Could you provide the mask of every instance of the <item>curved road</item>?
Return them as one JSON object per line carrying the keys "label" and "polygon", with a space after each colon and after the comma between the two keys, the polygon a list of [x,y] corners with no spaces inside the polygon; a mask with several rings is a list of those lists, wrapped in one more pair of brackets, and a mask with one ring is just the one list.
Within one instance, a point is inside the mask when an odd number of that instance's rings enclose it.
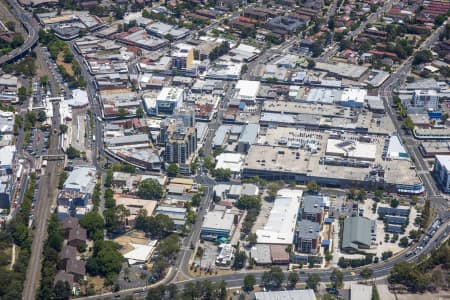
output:
{"label": "curved road", "polygon": [[19,58],[24,54],[30,50],[36,44],[38,40],[38,36],[39,24],[35,20],[30,13],[24,11],[22,7],[18,3],[16,0],[8,0],[8,3],[11,8],[12,12],[16,17],[23,25],[28,33],[28,34],[23,45],[0,57],[0,66],[7,63],[12,62]]}
{"label": "curved road", "polygon": [[[197,278],[173,282],[174,269],[171,269],[167,277],[160,282],[148,287],[135,288],[121,291],[114,293],[107,293],[99,295],[77,298],[81,300],[104,299],[111,299],[111,296],[115,296],[119,295],[123,297],[130,295],[138,295],[142,296],[151,288],[163,284],[167,284],[171,282],[175,284],[179,290],[182,290],[185,283],[189,282],[193,282],[201,280],[209,280],[213,282],[225,281],[228,288],[234,288],[243,286],[243,280],[246,275],[251,274],[255,276],[257,283],[261,283],[262,274],[267,270],[242,270],[226,275],[220,275]],[[388,276],[394,265],[402,261],[408,261],[413,262],[418,259],[418,255],[407,257],[405,253],[396,256],[385,262],[381,262],[377,264],[369,265],[373,271],[373,278],[382,278]],[[420,254],[427,255],[434,249],[448,239],[448,235],[450,228],[450,222],[446,221],[439,229],[426,245]],[[313,269],[301,269],[299,272],[299,282],[305,282],[310,274],[319,274],[321,282],[328,282],[332,271],[331,269],[325,269],[321,270]],[[355,281],[362,280],[359,273],[363,267],[358,268],[353,268],[341,269],[344,276],[344,281]],[[284,271],[287,278],[288,272]]]}

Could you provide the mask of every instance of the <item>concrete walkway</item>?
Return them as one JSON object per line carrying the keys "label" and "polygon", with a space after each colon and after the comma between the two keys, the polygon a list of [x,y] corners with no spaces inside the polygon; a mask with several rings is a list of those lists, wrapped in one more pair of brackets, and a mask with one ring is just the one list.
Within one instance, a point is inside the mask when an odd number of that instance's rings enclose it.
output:
{"label": "concrete walkway", "polygon": [[12,257],[10,266],[10,270],[12,270],[15,263],[16,255],[16,247],[14,243],[12,246],[12,255],[11,253]]}

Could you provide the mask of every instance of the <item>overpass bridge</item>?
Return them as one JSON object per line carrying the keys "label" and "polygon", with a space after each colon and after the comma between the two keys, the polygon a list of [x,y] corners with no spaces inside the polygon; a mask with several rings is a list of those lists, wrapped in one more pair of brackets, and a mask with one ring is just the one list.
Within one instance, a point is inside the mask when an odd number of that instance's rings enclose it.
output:
{"label": "overpass bridge", "polygon": [[24,44],[19,47],[14,49],[10,52],[0,57],[0,66],[5,64],[14,62],[28,54],[31,50],[36,44],[38,40],[39,36],[38,35],[39,25],[30,13],[24,11],[24,9],[20,6],[16,0],[7,0],[8,3],[13,13],[16,17],[22,24],[26,30],[28,34],[25,38]]}
{"label": "overpass bridge", "polygon": [[65,159],[65,155],[63,154],[54,154],[52,155],[43,155],[42,158],[43,160],[52,161],[64,161]]}

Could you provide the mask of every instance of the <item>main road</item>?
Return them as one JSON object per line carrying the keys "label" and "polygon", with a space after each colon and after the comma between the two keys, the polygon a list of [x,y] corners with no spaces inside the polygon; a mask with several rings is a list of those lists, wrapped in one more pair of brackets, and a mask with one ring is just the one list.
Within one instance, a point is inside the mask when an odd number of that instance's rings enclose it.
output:
{"label": "main road", "polygon": [[[401,140],[405,141],[404,145],[406,149],[411,156],[416,165],[417,172],[426,190],[428,198],[430,199],[432,204],[441,218],[447,219],[449,216],[447,199],[441,196],[439,189],[430,173],[429,168],[422,156],[415,141],[410,134],[406,134],[397,118],[396,113],[392,107],[393,100],[392,93],[393,89],[403,81],[411,69],[413,60],[414,58],[410,57],[386,80],[380,88],[380,92],[384,102],[387,112],[390,117]],[[444,24],[434,31],[420,46],[417,51],[428,49],[438,40],[439,36],[443,31],[448,21],[448,19]]]}
{"label": "main road", "polygon": [[[179,281],[172,281],[181,291],[186,283],[204,280],[209,280],[213,282],[225,281],[228,288],[237,288],[242,287],[245,276],[250,274],[255,276],[257,283],[261,283],[262,276],[265,270],[242,270],[224,275],[215,275],[197,278],[191,278]],[[386,277],[397,263],[404,261],[414,262],[418,260],[418,256],[408,256],[405,254],[401,254],[385,262],[381,262],[370,266],[373,271],[372,279],[380,279]],[[151,288],[163,284],[168,284],[171,280],[164,280],[163,282],[147,287],[135,288],[121,291],[114,293],[109,292],[104,294],[79,298],[81,300],[89,300],[96,299],[101,300],[111,299],[111,297],[125,297],[131,295],[138,295],[141,297]],[[450,221],[440,227],[436,233],[425,246],[420,254],[427,255],[448,239],[448,235],[450,228]],[[299,272],[299,282],[305,282],[310,274],[316,274],[320,276],[320,282],[329,282],[332,270],[328,269],[301,269]],[[355,268],[341,269],[344,281],[355,281],[362,280],[359,274],[363,267]],[[284,271],[287,278],[288,271]]]}
{"label": "main road", "polygon": [[12,62],[21,57],[29,51],[35,45],[38,40],[39,36],[38,35],[39,25],[34,19],[30,13],[24,11],[22,7],[18,3],[16,0],[8,0],[8,3],[12,10],[12,12],[24,26],[28,34],[29,35],[25,38],[25,42],[19,47],[14,49],[10,52],[0,57],[0,66],[6,63]]}

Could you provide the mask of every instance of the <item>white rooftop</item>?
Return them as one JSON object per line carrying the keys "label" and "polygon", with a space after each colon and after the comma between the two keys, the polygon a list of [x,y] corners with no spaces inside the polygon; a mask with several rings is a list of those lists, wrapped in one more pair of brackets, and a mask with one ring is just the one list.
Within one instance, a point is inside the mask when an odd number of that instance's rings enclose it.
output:
{"label": "white rooftop", "polygon": [[279,291],[257,292],[255,294],[255,299],[258,300],[316,300],[316,297],[313,290],[311,289],[306,289],[304,290],[293,290]]}
{"label": "white rooftop", "polygon": [[209,211],[205,216],[202,226],[202,229],[206,229],[227,230],[231,230],[233,226],[234,220],[234,214],[225,212],[223,211]]}
{"label": "white rooftop", "polygon": [[350,293],[350,300],[368,300],[372,299],[372,286],[368,285],[356,284],[351,284]]}
{"label": "white rooftop", "polygon": [[302,190],[297,190],[281,189],[278,193],[266,224],[262,230],[258,230],[256,231],[258,243],[267,244],[291,244],[293,241],[297,218],[303,192]]}
{"label": "white rooftop", "polygon": [[260,85],[260,83],[261,82],[257,81],[239,80],[236,85],[235,88],[237,90],[238,94],[237,93],[238,98],[243,99],[251,99],[255,100],[258,93]]}
{"label": "white rooftop", "polygon": [[155,247],[156,241],[152,241],[149,245],[135,244],[130,243],[132,244],[131,245],[134,249],[123,255],[126,260],[127,258],[130,265],[140,263],[144,263],[148,261],[153,253],[155,249]]}
{"label": "white rooftop", "polygon": [[436,155],[436,158],[442,166],[443,166],[448,170],[450,170],[450,155]]}
{"label": "white rooftop", "polygon": [[236,153],[221,153],[220,155],[216,157],[217,161],[216,165],[216,169],[229,169],[233,173],[238,173],[240,172],[245,159],[245,155],[244,154]]}

